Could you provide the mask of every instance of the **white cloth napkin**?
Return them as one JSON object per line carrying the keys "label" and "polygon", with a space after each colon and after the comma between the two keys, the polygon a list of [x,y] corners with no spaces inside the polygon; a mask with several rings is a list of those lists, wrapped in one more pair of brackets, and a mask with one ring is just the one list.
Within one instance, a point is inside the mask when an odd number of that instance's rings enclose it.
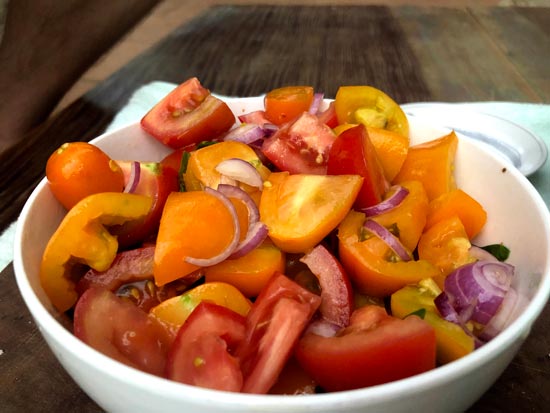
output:
{"label": "white cloth napkin", "polygon": [[[456,104],[469,110],[485,113],[507,119],[522,126],[541,138],[545,143],[550,148],[550,105],[541,104],[503,102],[490,102],[468,102]],[[106,132],[114,130],[137,121],[157,102],[169,92],[174,89],[176,85],[171,83],[156,81],[143,86],[136,91],[125,106],[115,117],[110,125],[106,128]],[[12,260],[13,254],[13,241],[16,225],[14,221],[0,236],[0,268],[4,269]],[[541,194],[546,203],[550,208],[550,161],[547,160],[541,169],[529,179]]]}

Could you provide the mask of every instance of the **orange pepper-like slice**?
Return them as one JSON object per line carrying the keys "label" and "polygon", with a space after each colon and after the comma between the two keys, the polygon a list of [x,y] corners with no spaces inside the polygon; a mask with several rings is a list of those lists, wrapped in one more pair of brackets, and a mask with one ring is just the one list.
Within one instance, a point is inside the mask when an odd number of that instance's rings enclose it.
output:
{"label": "orange pepper-like slice", "polygon": [[429,200],[433,200],[442,194],[449,192],[457,188],[454,176],[454,163],[458,140],[454,131],[446,135],[434,140],[410,147],[406,158],[401,169],[392,182],[396,184],[412,180],[418,180],[422,182],[426,190]]}
{"label": "orange pepper-like slice", "polygon": [[110,234],[106,227],[113,225],[120,225],[128,221],[141,219],[148,214],[152,205],[152,199],[146,196],[124,193],[99,193],[88,196],[71,208],[49,241],[43,254],[40,270],[40,280],[43,288],[53,304],[58,310],[63,312],[71,308],[76,302],[78,297],[72,277],[71,269],[75,263],[85,264],[98,271],[104,271],[109,268],[117,253],[118,243],[117,238]]}

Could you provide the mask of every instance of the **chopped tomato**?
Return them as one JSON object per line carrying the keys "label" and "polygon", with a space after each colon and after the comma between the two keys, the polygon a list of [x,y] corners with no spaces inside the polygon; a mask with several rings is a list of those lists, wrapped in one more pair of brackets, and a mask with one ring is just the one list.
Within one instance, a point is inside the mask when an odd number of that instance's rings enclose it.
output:
{"label": "chopped tomato", "polygon": [[327,391],[339,391],[371,386],[404,378],[430,370],[435,367],[436,344],[434,329],[417,316],[410,316],[402,320],[388,315],[382,306],[365,306],[355,311],[352,316],[350,325],[340,331],[334,337],[324,337],[308,332],[298,343],[295,354],[298,361],[317,383]]}
{"label": "chopped tomato", "polygon": [[361,186],[362,178],[357,175],[324,176],[320,175],[291,175],[286,172],[271,173],[269,180],[269,185],[264,185],[259,208],[261,221],[265,223],[269,230],[269,236],[275,244],[284,251],[294,253],[305,252],[314,247],[338,225],[350,209]]}
{"label": "chopped tomato", "polygon": [[290,357],[295,344],[309,321],[319,306],[321,299],[316,295],[303,288],[281,273],[276,273],[259,295],[253,305],[247,317],[245,337],[237,350],[237,354],[241,361],[241,366],[244,377],[243,392],[250,393],[267,393],[274,384]]}
{"label": "chopped tomato", "polygon": [[[152,162],[148,163],[140,162],[140,175],[138,184],[133,193],[150,197],[154,202],[148,215],[142,219],[138,221],[129,222],[122,225],[110,228],[111,233],[117,236],[119,245],[126,248],[143,242],[148,237],[155,234],[158,229],[162,213],[167,197],[171,192],[178,191],[179,187],[178,183],[177,176],[172,169],[166,168],[160,163]],[[132,161],[117,161],[124,173],[125,178],[125,182],[128,182],[130,174]]]}
{"label": "chopped tomato", "polygon": [[193,288],[178,296],[166,300],[150,310],[150,314],[158,320],[174,337],[189,316],[200,303],[205,301],[225,307],[245,317],[250,309],[251,305],[250,301],[236,288],[229,284],[221,282],[208,282]]}
{"label": "chopped tomato", "polygon": [[204,268],[205,277],[206,283],[216,281],[226,282],[237,287],[246,297],[256,297],[267,283],[271,277],[276,271],[283,272],[285,267],[285,253],[275,246],[270,240],[266,240],[260,245],[244,256],[236,259],[226,260],[218,264]]}
{"label": "chopped tomato", "polygon": [[47,162],[46,169],[46,175],[50,189],[58,201],[68,210],[89,195],[102,192],[122,192],[124,188],[124,175],[118,164],[99,148],[86,142],[65,143],[52,153]]}
{"label": "chopped tomato", "polygon": [[385,177],[384,172],[373,145],[369,138],[366,129],[363,125],[358,125],[343,132],[338,136],[332,145],[329,154],[327,169],[328,175],[356,174],[363,177],[363,184],[355,201],[354,206],[359,209],[371,206],[381,202],[383,196],[389,188],[389,184]]}
{"label": "chopped tomato", "polygon": [[226,206],[216,197],[204,191],[192,191],[188,192],[173,192],[168,196],[162,216],[156,244],[154,260],[154,276],[156,284],[160,286],[196,271],[202,267],[186,262],[185,257],[201,258],[206,259],[217,255],[230,245],[236,230],[232,215]]}
{"label": "chopped tomato", "polygon": [[117,297],[111,291],[101,288],[90,288],[84,293],[75,306],[74,317],[74,335],[84,342],[105,355],[125,364],[149,373],[162,376],[164,372],[169,340],[164,331],[163,327],[136,306]]}
{"label": "chopped tomato", "polygon": [[275,89],[267,93],[264,100],[266,117],[275,125],[281,125],[294,119],[309,109],[313,100],[314,91],[312,87],[308,86],[289,86]]}
{"label": "chopped tomato", "polygon": [[365,219],[365,215],[355,211],[351,211],[338,227],[339,251],[339,256],[342,264],[351,278],[353,284],[359,292],[376,297],[384,297],[389,295],[406,285],[418,282],[423,279],[439,275],[439,269],[426,260],[419,260],[403,261],[398,259],[386,243],[376,236],[371,236],[365,239],[361,238],[361,229]]}
{"label": "chopped tomato", "polygon": [[371,86],[341,86],[338,90],[335,97],[335,110],[340,124],[349,123],[355,124],[360,123],[368,127],[375,127],[397,132],[406,137],[409,137],[409,127],[408,120],[405,114],[398,104],[390,97],[382,91]]}
{"label": "chopped tomato", "polygon": [[235,117],[227,104],[219,99],[211,95],[209,90],[203,87],[197,78],[191,78],[177,87],[151,109],[141,120],[141,126],[145,131],[169,147],[176,149],[205,140],[210,140],[218,137],[230,129],[235,122]]}
{"label": "chopped tomato", "polygon": [[245,319],[239,314],[219,305],[206,302],[201,302],[195,309],[181,328],[171,348],[166,366],[166,374],[168,378],[179,382],[212,389],[237,392],[241,390],[243,382],[243,378],[238,359],[234,355],[235,348],[242,342],[245,334]]}
{"label": "chopped tomato", "polygon": [[276,131],[274,135],[265,140],[261,149],[264,154],[279,170],[288,172],[293,174],[302,173],[324,175],[326,171],[329,150],[335,138],[334,134],[330,128],[319,120],[316,116],[305,112],[299,118],[292,122],[286,124]]}
{"label": "chopped tomato", "polygon": [[353,292],[350,281],[345,271],[339,261],[322,245],[318,245],[312,250],[305,254],[301,259],[318,279],[321,290],[321,302],[319,310],[323,318],[327,321],[338,326],[343,327],[347,326],[354,306],[353,301]]}

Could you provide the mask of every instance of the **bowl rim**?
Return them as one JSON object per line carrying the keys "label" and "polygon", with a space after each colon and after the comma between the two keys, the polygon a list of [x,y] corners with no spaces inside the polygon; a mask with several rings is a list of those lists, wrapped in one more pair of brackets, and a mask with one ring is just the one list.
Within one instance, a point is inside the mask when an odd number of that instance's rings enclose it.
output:
{"label": "bowl rim", "polygon": [[[16,227],[14,249],[14,269],[17,285],[26,304],[42,333],[46,330],[53,339],[63,343],[63,347],[75,357],[88,360],[87,363],[106,374],[121,380],[131,375],[133,384],[143,389],[153,390],[165,397],[184,400],[190,398],[206,403],[221,402],[226,405],[240,406],[244,403],[253,403],[256,408],[275,406],[290,408],[298,408],[311,407],[318,404],[325,408],[341,403],[343,398],[351,402],[368,399],[370,401],[383,400],[398,393],[403,396],[414,393],[426,386],[446,383],[477,369],[480,365],[498,356],[514,342],[527,337],[533,324],[541,313],[550,296],[550,260],[547,256],[540,283],[526,308],[515,321],[491,341],[465,357],[421,374],[384,384],[359,389],[297,397],[292,395],[263,395],[236,393],[202,388],[176,382],[149,374],[125,365],[106,356],[90,347],[75,336],[58,321],[39,300],[25,274],[22,246],[25,219],[35,200],[48,183],[44,177],[28,198],[22,210]],[[545,218],[544,223],[546,233],[550,235],[550,213],[541,196],[528,179],[510,164],[509,173],[514,174],[514,178],[521,182]],[[90,142],[95,143],[115,133],[121,133],[136,126],[136,122],[102,134]],[[491,157],[496,157],[485,147],[472,141],[473,145]],[[430,126],[443,132],[448,130],[440,127]],[[418,119],[412,122],[423,124],[427,123]],[[460,139],[466,138],[457,133]],[[243,99],[258,99],[255,97]]]}

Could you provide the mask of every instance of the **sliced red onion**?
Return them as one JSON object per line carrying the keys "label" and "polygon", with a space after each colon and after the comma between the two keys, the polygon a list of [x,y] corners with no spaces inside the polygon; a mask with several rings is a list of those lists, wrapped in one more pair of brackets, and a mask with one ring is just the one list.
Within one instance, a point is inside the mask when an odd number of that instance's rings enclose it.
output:
{"label": "sliced red onion", "polygon": [[247,144],[254,142],[264,137],[265,135],[264,129],[260,126],[256,124],[246,124],[242,124],[236,127],[231,130],[224,136],[223,141],[235,141]]}
{"label": "sliced red onion", "polygon": [[235,198],[240,200],[244,203],[248,210],[248,225],[251,225],[259,220],[259,212],[258,208],[253,200],[247,192],[240,188],[236,186],[227,184],[219,184],[217,190],[229,198]]}
{"label": "sliced red onion", "polygon": [[215,168],[219,173],[228,177],[260,189],[260,191],[263,187],[263,180],[257,169],[251,163],[239,158],[230,158],[219,163]]}
{"label": "sliced red onion", "polygon": [[365,213],[367,217],[376,216],[389,211],[395,208],[400,205],[409,193],[408,189],[404,187],[399,185],[395,185],[390,188],[389,191],[393,191],[392,195],[386,199],[379,203],[375,205],[361,209],[360,212]]}
{"label": "sliced red onion", "polygon": [[[461,323],[465,323],[470,320],[486,325],[496,313],[510,287],[515,268],[509,264],[498,262],[481,260],[460,267],[446,277],[444,291],[450,304],[456,312]],[[447,314],[444,309],[440,309],[441,314],[446,318]]]}
{"label": "sliced red onion", "polygon": [[377,222],[371,219],[367,219],[362,226],[371,232],[381,239],[395,252],[402,261],[411,261],[411,253],[407,249],[400,241],[397,237],[393,235],[390,231],[383,226]]}
{"label": "sliced red onion", "polygon": [[232,259],[239,258],[247,254],[254,249],[260,245],[266,238],[268,234],[268,227],[263,223],[257,220],[253,225],[249,225],[247,233],[245,238],[239,244],[232,254],[227,258]]}
{"label": "sliced red onion", "polygon": [[264,133],[264,137],[268,137],[274,134],[279,128],[278,126],[270,123],[266,123],[262,126]]}
{"label": "sliced red onion", "polygon": [[497,335],[515,320],[528,304],[528,299],[524,295],[517,292],[514,288],[510,287],[501,304],[497,312],[486,325],[480,334],[481,339],[488,341]]}
{"label": "sliced red onion", "polygon": [[228,246],[218,254],[212,257],[208,258],[185,257],[185,261],[191,264],[204,267],[205,266],[211,266],[220,263],[229,257],[233,252],[239,243],[240,237],[240,228],[238,216],[235,208],[229,198],[219,191],[216,190],[209,187],[205,187],[204,191],[214,196],[221,201],[230,213],[234,226],[234,235]]}
{"label": "sliced red onion", "polygon": [[313,115],[317,115],[324,98],[324,94],[322,93],[315,93],[313,97],[313,99],[309,109],[309,113]]}
{"label": "sliced red onion", "polygon": [[472,245],[469,250],[470,255],[478,260],[482,260],[489,261],[498,262],[498,259],[490,253],[482,248]]}
{"label": "sliced red onion", "polygon": [[257,206],[247,192],[236,186],[219,184],[218,191],[219,191],[229,198],[234,198],[239,199],[244,202],[248,210],[248,229],[245,238],[237,246],[228,258],[231,259],[235,259],[245,255],[254,249],[264,241],[267,236],[268,232],[267,226],[259,221],[259,212]]}
{"label": "sliced red onion", "polygon": [[138,185],[140,180],[141,166],[140,162],[136,161],[132,161],[130,167],[130,173],[128,181],[124,189],[123,193],[134,193]]}

